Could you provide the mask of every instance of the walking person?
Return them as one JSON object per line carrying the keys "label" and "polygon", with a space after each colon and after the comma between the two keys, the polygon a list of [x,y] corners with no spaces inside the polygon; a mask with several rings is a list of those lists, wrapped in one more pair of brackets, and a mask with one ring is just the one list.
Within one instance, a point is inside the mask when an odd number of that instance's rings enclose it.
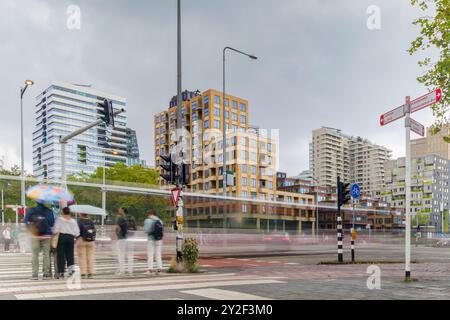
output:
{"label": "walking person", "polygon": [[19,228],[17,225],[16,227],[12,229],[11,234],[11,240],[14,246],[14,251],[12,252],[20,252],[19,234]]}
{"label": "walking person", "polygon": [[5,252],[9,253],[10,251],[11,235],[11,231],[10,227],[6,227],[3,231],[2,234],[4,241],[4,252]]}
{"label": "walking person", "polygon": [[79,227],[76,221],[72,218],[70,210],[68,207],[62,209],[62,216],[59,217],[55,223],[54,232],[57,237],[57,244],[56,248],[57,256],[57,273],[55,279],[64,278],[64,275],[66,264],[67,263],[68,276],[71,276],[74,272],[75,261],[74,260],[74,253],[75,239],[79,237],[80,233]]}
{"label": "walking person", "polygon": [[[118,211],[118,215],[116,219],[115,228],[117,239],[117,252],[119,265],[119,269],[116,275],[125,275],[125,270],[126,264],[127,264],[128,274],[131,275],[133,274],[133,249],[132,245],[128,240],[128,222],[126,218],[128,211],[126,208],[122,207]],[[127,263],[126,263],[124,262],[127,257]]]}
{"label": "walking person", "polygon": [[161,273],[162,267],[162,241],[164,234],[164,230],[163,223],[157,216],[155,210],[150,210],[147,212],[148,216],[144,223],[144,230],[148,235],[147,259],[148,265],[148,269],[147,274],[152,274],[153,270],[155,256],[156,256],[157,274]]}
{"label": "walking person", "polygon": [[24,222],[30,230],[32,236],[31,240],[32,260],[32,280],[38,280],[39,264],[39,255],[42,250],[43,256],[43,280],[52,280],[51,271],[51,263],[50,258],[52,231],[52,227],[54,226],[55,220],[53,211],[40,202],[34,207],[26,211]]}
{"label": "walking person", "polygon": [[81,276],[84,278],[92,278],[95,274],[94,266],[95,264],[95,256],[94,254],[95,248],[96,230],[94,222],[90,220],[87,214],[81,214],[79,219],[78,224],[80,231],[80,236],[77,240],[77,250],[78,264],[79,262]]}

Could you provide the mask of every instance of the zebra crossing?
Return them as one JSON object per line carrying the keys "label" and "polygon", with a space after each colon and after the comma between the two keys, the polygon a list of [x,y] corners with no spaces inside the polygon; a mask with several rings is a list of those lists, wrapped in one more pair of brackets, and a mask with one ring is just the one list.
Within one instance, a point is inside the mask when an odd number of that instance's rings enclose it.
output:
{"label": "zebra crossing", "polygon": [[[36,281],[30,280],[31,272],[31,254],[13,254],[0,253],[0,300],[5,299],[29,300],[38,299],[104,299],[108,297],[134,299],[218,299],[226,297],[230,299],[245,299],[264,300],[270,298],[262,297],[243,292],[235,291],[239,287],[244,288],[249,285],[284,283],[285,277],[264,277],[253,275],[245,275],[229,273],[205,272],[191,275],[162,273],[158,275],[146,275],[147,266],[145,261],[135,259],[132,275],[120,276],[116,275],[117,267],[117,262],[114,256],[109,254],[100,255],[96,259],[96,268],[97,274],[94,279],[81,279],[78,272],[72,277],[61,280]],[[164,269],[168,268],[168,263],[164,263]],[[233,287],[233,290],[226,290],[227,287]]]}

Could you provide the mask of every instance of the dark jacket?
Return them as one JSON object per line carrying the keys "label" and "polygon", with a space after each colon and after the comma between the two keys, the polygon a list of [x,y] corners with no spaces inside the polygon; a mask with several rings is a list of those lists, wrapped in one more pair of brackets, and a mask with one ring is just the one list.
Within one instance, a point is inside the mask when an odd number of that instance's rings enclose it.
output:
{"label": "dark jacket", "polygon": [[36,214],[40,214],[47,217],[49,227],[47,231],[46,231],[44,235],[49,236],[53,235],[52,228],[54,226],[55,222],[54,214],[52,210],[41,204],[39,204],[35,207],[31,208],[27,210],[24,221],[26,225],[28,225],[32,222],[30,220],[32,216]]}

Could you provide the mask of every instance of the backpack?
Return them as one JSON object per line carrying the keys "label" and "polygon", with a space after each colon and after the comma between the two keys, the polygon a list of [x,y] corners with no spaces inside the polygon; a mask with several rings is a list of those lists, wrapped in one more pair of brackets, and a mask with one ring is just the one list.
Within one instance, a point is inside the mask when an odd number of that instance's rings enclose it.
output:
{"label": "backpack", "polygon": [[158,241],[163,239],[164,234],[164,230],[162,222],[159,219],[155,221],[152,234],[154,238],[154,240]]}
{"label": "backpack", "polygon": [[41,236],[46,234],[50,227],[49,222],[46,215],[41,212],[37,212],[39,213],[35,213],[30,217],[30,221],[32,226],[32,231],[33,235],[37,236]]}
{"label": "backpack", "polygon": [[120,226],[119,236],[124,239],[126,238],[128,230],[128,223],[126,219],[124,218],[120,218],[118,222],[119,228]]}
{"label": "backpack", "polygon": [[82,220],[80,223],[80,234],[83,239],[84,240],[90,242],[95,241],[96,237],[96,229],[94,223],[90,220]]}

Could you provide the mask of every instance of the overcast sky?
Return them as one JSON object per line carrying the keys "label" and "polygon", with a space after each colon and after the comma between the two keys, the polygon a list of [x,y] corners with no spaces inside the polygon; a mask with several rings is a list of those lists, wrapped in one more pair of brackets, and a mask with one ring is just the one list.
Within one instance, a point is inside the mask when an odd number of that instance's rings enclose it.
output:
{"label": "overcast sky", "polygon": [[[324,126],[336,127],[351,135],[365,137],[394,151],[394,156],[402,156],[404,149],[404,130],[400,121],[381,129],[378,116],[403,103],[406,95],[417,97],[426,91],[415,79],[422,71],[417,65],[418,57],[411,57],[406,51],[419,30],[410,23],[421,13],[404,0],[183,0],[183,88],[190,90],[221,89],[221,54],[223,46],[230,46],[256,54],[260,58],[256,62],[237,55],[229,55],[227,69],[227,92],[249,100],[249,119],[251,123],[267,129],[280,129],[280,169],[294,175],[308,168],[308,146],[312,130]],[[26,94],[25,102],[26,168],[31,171],[34,98],[53,80],[91,84],[97,89],[127,97],[129,126],[137,130],[142,158],[153,164],[153,114],[167,108],[170,99],[176,92],[176,0],[0,0],[0,157],[5,155],[7,164],[20,163],[20,133],[19,88],[25,79],[31,78],[37,83]],[[81,30],[67,29],[67,7],[75,4],[81,8]],[[369,15],[366,11],[371,4],[381,8],[381,30],[369,30],[366,25]],[[415,119],[428,126],[432,123],[432,112],[428,110],[415,114]]]}

